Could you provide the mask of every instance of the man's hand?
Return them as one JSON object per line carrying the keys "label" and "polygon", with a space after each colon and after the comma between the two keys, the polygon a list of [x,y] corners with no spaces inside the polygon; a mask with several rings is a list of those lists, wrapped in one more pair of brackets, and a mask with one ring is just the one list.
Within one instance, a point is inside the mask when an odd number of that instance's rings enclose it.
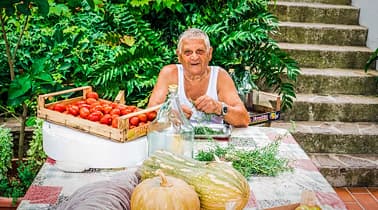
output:
{"label": "man's hand", "polygon": [[181,107],[184,113],[186,118],[189,119],[190,119],[190,118],[192,115],[193,114],[191,108],[185,105],[181,105]]}
{"label": "man's hand", "polygon": [[221,111],[221,106],[222,106],[220,102],[215,100],[209,96],[205,95],[198,97],[194,103],[193,103],[196,108],[197,109],[203,112],[211,114],[213,113],[219,115]]}

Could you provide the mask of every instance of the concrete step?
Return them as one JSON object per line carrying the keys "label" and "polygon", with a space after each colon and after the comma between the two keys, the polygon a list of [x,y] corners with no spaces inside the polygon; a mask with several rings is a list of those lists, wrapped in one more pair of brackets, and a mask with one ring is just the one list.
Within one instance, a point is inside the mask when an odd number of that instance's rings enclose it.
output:
{"label": "concrete step", "polygon": [[297,94],[292,109],[281,114],[281,119],[288,121],[290,120],[301,121],[331,121],[354,122],[378,122],[378,96],[346,95],[327,95],[305,94]]}
{"label": "concrete step", "polygon": [[315,153],[313,154],[309,154],[309,156],[315,165],[319,170],[322,174],[333,187],[351,187],[349,186],[357,187],[361,186],[366,187],[374,187],[378,186],[378,154],[355,154],[351,155],[345,154],[323,154]]}
{"label": "concrete step", "polygon": [[290,122],[279,120],[271,123],[271,127],[282,128],[289,130],[298,143],[308,153],[328,153],[351,154],[377,154],[378,148],[378,122],[344,122],[310,121],[298,121]]}
{"label": "concrete step", "polygon": [[323,94],[338,94],[361,95],[376,95],[378,92],[378,71],[374,70],[370,70],[366,72],[361,69],[341,69],[333,68],[325,69],[305,68],[301,68],[301,75],[299,75],[296,86],[296,93],[308,93]]}
{"label": "concrete step", "polygon": [[348,5],[338,5],[315,3],[301,2],[297,2],[277,1],[275,4],[273,0],[273,2],[269,2],[269,10],[281,21],[299,22],[322,23],[337,24],[358,25],[359,21],[359,8]]}
{"label": "concrete step", "polygon": [[279,22],[279,29],[280,33],[273,36],[273,38],[279,42],[295,43],[312,44],[338,45],[343,46],[366,46],[367,28],[362,26],[354,25],[341,25],[333,24],[311,23],[287,22]]}
{"label": "concrete step", "polygon": [[351,5],[351,0],[283,0],[286,2],[299,2],[316,3],[332,4],[339,5]]}
{"label": "concrete step", "polygon": [[[345,46],[329,45],[321,45],[301,44],[297,44],[280,42],[278,44],[280,48],[288,53],[291,57],[297,61],[300,67],[319,68],[342,68],[363,69],[366,62],[374,51],[366,47]],[[370,68],[375,68],[374,65]]]}

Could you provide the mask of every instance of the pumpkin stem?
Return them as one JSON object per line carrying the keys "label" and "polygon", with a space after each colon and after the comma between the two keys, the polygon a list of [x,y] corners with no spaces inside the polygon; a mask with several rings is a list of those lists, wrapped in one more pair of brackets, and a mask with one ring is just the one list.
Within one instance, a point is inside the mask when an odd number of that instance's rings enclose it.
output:
{"label": "pumpkin stem", "polygon": [[221,162],[219,158],[216,154],[213,154],[215,161],[219,163],[220,162]]}
{"label": "pumpkin stem", "polygon": [[160,176],[161,180],[160,186],[163,187],[169,187],[173,186],[172,184],[168,183],[167,179],[165,175],[162,170],[158,169],[159,170],[156,170],[155,174]]}

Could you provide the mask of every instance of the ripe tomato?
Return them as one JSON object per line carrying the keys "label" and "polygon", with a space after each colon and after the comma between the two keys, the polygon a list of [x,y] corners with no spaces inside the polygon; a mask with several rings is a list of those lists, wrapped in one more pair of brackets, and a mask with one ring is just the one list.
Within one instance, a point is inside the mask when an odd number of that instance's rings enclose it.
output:
{"label": "ripe tomato", "polygon": [[105,105],[107,104],[103,105],[102,110],[104,114],[108,114],[111,113],[111,112],[113,108],[109,105]]}
{"label": "ripe tomato", "polygon": [[87,98],[86,101],[86,103],[90,105],[95,103],[98,101],[96,99],[92,98]]}
{"label": "ripe tomato", "polygon": [[91,106],[90,111],[92,113],[96,111],[101,111],[102,112],[103,107],[101,105],[97,105],[95,106]]}
{"label": "ripe tomato", "polygon": [[134,116],[129,119],[130,124],[134,126],[138,126],[139,125],[139,121],[140,121],[138,117],[136,116]]}
{"label": "ripe tomato", "polygon": [[118,123],[119,117],[118,116],[114,117],[113,115],[112,119],[113,117],[112,122],[112,127],[114,128],[118,128]]}
{"label": "ripe tomato", "polygon": [[85,100],[82,100],[78,101],[74,104],[80,107],[81,105],[86,104],[86,101]]}
{"label": "ripe tomato", "polygon": [[109,105],[110,106],[112,102],[111,101],[103,100],[101,102],[102,105]]}
{"label": "ripe tomato", "polygon": [[99,115],[100,117],[101,118],[104,114],[100,111],[93,111],[95,112],[91,112],[91,114]]}
{"label": "ripe tomato", "polygon": [[91,91],[93,92],[88,92],[86,95],[87,98],[92,98],[97,100],[99,98],[98,93]]}
{"label": "ripe tomato", "polygon": [[121,115],[126,115],[132,113],[132,112],[129,108],[125,107],[124,108],[120,108]]}
{"label": "ripe tomato", "polygon": [[147,113],[147,117],[148,121],[152,121],[156,118],[157,114],[157,112],[156,111],[152,111]]}
{"label": "ripe tomato", "polygon": [[86,104],[81,104],[80,103],[79,108],[83,108],[84,107],[90,109],[90,105],[85,103]]}
{"label": "ripe tomato", "polygon": [[138,115],[139,121],[144,123],[147,122],[147,115],[144,113]]}
{"label": "ripe tomato", "polygon": [[83,108],[80,108],[80,117],[86,119],[87,119],[87,118],[90,113],[89,109],[85,107],[81,107]]}
{"label": "ripe tomato", "polygon": [[112,118],[110,114],[106,114],[100,119],[100,123],[102,124],[111,125],[112,121]]}
{"label": "ripe tomato", "polygon": [[101,103],[97,101],[91,104],[90,105],[91,108],[97,106],[101,106],[102,107]]}
{"label": "ripe tomato", "polygon": [[113,109],[116,108],[118,108],[119,105],[116,103],[112,102],[111,105]]}
{"label": "ripe tomato", "polygon": [[102,118],[102,113],[100,112],[101,114],[97,113],[99,112],[97,111],[94,112],[89,114],[87,119],[88,119],[95,122],[100,120]]}
{"label": "ripe tomato", "polygon": [[137,111],[137,107],[133,105],[128,105],[127,108],[132,112],[133,112]]}
{"label": "ripe tomato", "polygon": [[69,105],[68,104],[67,109],[69,113],[70,114],[75,116],[79,115],[80,110],[78,106],[74,105]]}
{"label": "ripe tomato", "polygon": [[53,110],[54,110],[54,106],[56,105],[51,105],[46,107],[48,108],[46,109]]}
{"label": "ripe tomato", "polygon": [[58,104],[60,103],[54,105],[54,110],[58,111],[62,113],[65,111],[66,111],[66,106],[62,104]]}
{"label": "ripe tomato", "polygon": [[111,110],[110,114],[115,115],[121,115],[121,111],[117,108],[115,108]]}

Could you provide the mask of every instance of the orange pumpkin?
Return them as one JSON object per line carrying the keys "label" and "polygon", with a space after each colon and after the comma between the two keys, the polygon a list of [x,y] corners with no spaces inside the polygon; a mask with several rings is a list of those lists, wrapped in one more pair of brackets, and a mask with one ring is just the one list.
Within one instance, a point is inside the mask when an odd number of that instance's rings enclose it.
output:
{"label": "orange pumpkin", "polygon": [[158,176],[152,178],[146,179],[136,186],[132,194],[131,201],[131,210],[167,210],[165,209],[174,210],[200,210],[200,202],[198,196],[193,187],[189,185],[184,181],[180,179],[173,177],[169,176],[165,176],[161,170],[157,170]]}

